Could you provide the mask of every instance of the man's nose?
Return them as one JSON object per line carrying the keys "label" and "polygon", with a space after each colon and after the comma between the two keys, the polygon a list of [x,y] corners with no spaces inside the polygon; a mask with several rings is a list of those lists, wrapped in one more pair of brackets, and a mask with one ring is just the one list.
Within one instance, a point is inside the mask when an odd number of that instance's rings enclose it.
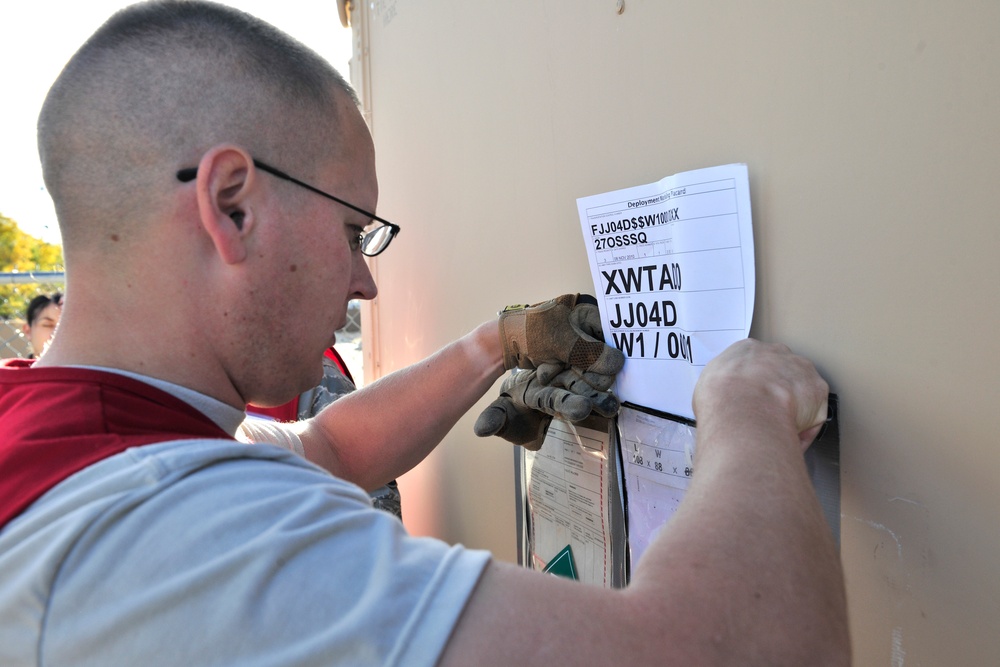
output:
{"label": "man's nose", "polygon": [[370,300],[376,297],[378,289],[375,283],[366,259],[358,254],[357,258],[354,264],[352,278],[352,294],[357,295],[355,298]]}

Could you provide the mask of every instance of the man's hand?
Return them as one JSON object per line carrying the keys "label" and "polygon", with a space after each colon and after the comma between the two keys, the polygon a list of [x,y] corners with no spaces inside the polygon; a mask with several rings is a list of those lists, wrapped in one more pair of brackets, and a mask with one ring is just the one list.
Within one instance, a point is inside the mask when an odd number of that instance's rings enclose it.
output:
{"label": "man's hand", "polygon": [[720,415],[740,410],[766,418],[780,420],[796,431],[803,451],[809,446],[826,420],[829,388],[810,361],[794,354],[785,345],[763,343],[753,339],[747,339],[733,344],[706,365],[694,389],[693,406],[699,423],[714,411]]}
{"label": "man's hand", "polygon": [[599,312],[595,299],[588,295],[567,294],[532,306],[510,306],[500,314],[499,325],[505,368],[535,369],[545,365],[548,369],[539,369],[542,383],[551,383],[553,377],[567,368],[575,368],[577,377],[598,391],[605,391],[611,387],[617,374],[623,366],[625,358],[622,352],[604,344]]}
{"label": "man's hand", "polygon": [[534,451],[540,448],[552,418],[557,417],[566,421],[575,422],[585,419],[595,413],[605,417],[610,417],[618,413],[619,403],[614,394],[595,390],[570,369],[551,377],[551,384],[541,384],[536,370],[518,370],[504,380],[499,397],[481,413],[474,427],[475,433],[481,437],[497,435],[513,443]]}

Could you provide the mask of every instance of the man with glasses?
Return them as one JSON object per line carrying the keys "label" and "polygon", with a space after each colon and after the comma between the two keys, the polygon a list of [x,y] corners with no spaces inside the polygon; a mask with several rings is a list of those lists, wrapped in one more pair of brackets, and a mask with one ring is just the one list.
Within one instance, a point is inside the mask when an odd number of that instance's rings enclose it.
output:
{"label": "man with glasses", "polygon": [[492,560],[487,553],[408,535],[397,519],[373,509],[365,493],[418,463],[508,368],[528,369],[506,388],[490,420],[505,435],[532,445],[544,423],[527,406],[574,418],[617,408],[608,390],[624,359],[600,341],[592,307],[570,296],[528,308],[510,309],[423,361],[351,394],[284,434],[329,473],[276,446],[249,447],[234,440],[246,404],[277,405],[318,382],[323,353],[344,323],[348,301],[377,294],[364,256],[383,252],[400,228],[373,215],[378,197],[373,144],[349,86],[319,57],[266,24],[234,10],[202,2],[151,2],[117,13],[75,54],[51,89],[38,122],[44,176],[59,215],[72,300],[64,308],[59,335],[33,368],[0,370],[0,664],[454,665],[567,664],[844,664],[850,659],[839,561],[800,456],[822,420],[828,388],[809,363],[781,348],[748,342],[732,348],[705,369],[694,399],[699,422],[698,473],[670,527],[648,550],[625,592],[598,589]]}

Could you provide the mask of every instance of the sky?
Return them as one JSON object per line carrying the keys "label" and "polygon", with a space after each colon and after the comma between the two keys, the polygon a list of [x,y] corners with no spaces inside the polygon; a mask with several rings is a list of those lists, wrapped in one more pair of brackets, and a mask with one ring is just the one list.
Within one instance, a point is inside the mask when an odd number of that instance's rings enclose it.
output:
{"label": "sky", "polygon": [[[93,0],[53,3],[26,0],[4,1],[0,4],[0,114],[0,214],[15,220],[22,231],[50,243],[61,243],[51,200],[45,190],[37,153],[35,130],[37,117],[48,89],[77,48],[115,11],[132,3],[121,0]],[[341,25],[335,0],[220,0],[225,4],[236,7],[270,22],[320,53],[349,80],[348,62],[351,56],[351,30]]]}

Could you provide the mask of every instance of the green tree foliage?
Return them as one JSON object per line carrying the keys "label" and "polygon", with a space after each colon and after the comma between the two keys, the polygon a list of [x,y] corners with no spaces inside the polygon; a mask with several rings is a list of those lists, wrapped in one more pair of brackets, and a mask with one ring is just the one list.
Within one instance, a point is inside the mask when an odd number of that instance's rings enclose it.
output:
{"label": "green tree foliage", "polygon": [[[14,220],[0,214],[0,272],[63,271],[63,258],[61,246],[47,243],[21,231]],[[0,319],[22,318],[28,302],[38,293],[60,291],[61,285],[34,284],[0,284]]]}

